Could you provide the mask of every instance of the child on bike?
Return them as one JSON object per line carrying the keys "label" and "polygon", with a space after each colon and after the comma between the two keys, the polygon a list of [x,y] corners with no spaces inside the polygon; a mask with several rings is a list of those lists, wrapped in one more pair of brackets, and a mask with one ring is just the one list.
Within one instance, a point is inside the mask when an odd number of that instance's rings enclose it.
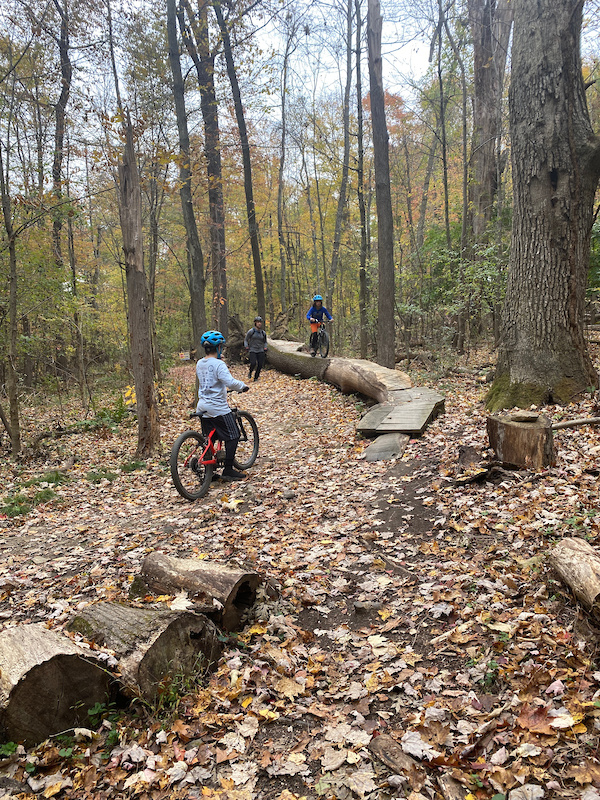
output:
{"label": "child on bike", "polygon": [[239,392],[249,391],[249,387],[243,382],[234,378],[221,358],[222,350],[226,340],[219,331],[207,331],[200,337],[206,356],[197,362],[196,371],[199,382],[197,412],[203,414],[201,421],[203,431],[206,435],[216,428],[218,438],[224,442],[225,452],[224,468],[221,477],[225,480],[241,480],[246,477],[245,473],[236,470],[233,465],[240,434],[234,415],[231,411],[227,401],[227,388]]}
{"label": "child on bike", "polygon": [[311,325],[310,349],[310,353],[313,358],[316,354],[318,335],[318,330],[324,316],[331,322],[333,319],[330,313],[323,305],[323,299],[321,295],[317,294],[312,299],[312,305],[305,316]]}
{"label": "child on bike", "polygon": [[267,345],[267,336],[262,327],[263,323],[262,317],[256,316],[254,320],[254,327],[247,332],[244,341],[244,346],[248,353],[250,364],[248,375],[249,380],[252,376],[254,370],[254,381],[258,380],[261,371],[266,359]]}

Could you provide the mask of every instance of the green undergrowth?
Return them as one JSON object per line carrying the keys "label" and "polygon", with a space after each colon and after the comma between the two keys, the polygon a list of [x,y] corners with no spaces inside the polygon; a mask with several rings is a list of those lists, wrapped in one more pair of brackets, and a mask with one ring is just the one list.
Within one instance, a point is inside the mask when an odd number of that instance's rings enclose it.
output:
{"label": "green undergrowth", "polygon": [[[29,479],[16,486],[14,490],[3,498],[0,505],[0,515],[9,518],[26,515],[35,507],[41,504],[49,502],[58,496],[54,489],[61,484],[68,483],[70,479],[68,475],[58,470],[50,470],[41,475]],[[40,487],[35,491],[31,491],[33,487]]]}

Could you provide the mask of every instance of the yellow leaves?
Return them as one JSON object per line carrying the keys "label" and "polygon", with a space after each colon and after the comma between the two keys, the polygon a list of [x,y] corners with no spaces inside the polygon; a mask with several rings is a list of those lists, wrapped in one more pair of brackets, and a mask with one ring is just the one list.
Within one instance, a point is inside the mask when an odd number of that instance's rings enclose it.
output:
{"label": "yellow leaves", "polygon": [[256,634],[261,635],[265,634],[267,631],[267,626],[263,623],[255,623],[248,629],[247,634],[252,635]]}
{"label": "yellow leaves", "polygon": [[298,696],[304,694],[304,688],[291,678],[283,677],[275,682],[274,687],[277,692],[292,701]]}
{"label": "yellow leaves", "polygon": [[374,694],[377,692],[380,686],[380,682],[376,672],[373,672],[365,682],[365,686],[369,692],[369,693]]}
{"label": "yellow leaves", "polygon": [[272,722],[280,718],[280,714],[279,713],[266,708],[263,708],[258,711],[258,715],[268,722]]}

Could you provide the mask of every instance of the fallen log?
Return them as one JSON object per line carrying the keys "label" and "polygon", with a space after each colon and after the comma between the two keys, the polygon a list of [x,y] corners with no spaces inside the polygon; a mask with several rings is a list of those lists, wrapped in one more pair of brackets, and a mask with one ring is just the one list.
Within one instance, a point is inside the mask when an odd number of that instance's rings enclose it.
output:
{"label": "fallen log", "polygon": [[118,669],[121,683],[128,693],[149,698],[154,697],[164,683],[176,675],[191,676],[208,672],[215,667],[222,649],[217,628],[206,616],[186,611],[175,611],[152,607],[140,608],[112,602],[99,602],[85,607],[69,622],[68,629],[81,634],[89,641],[112,650],[118,659]]}
{"label": "fallen log", "polygon": [[68,637],[49,629],[42,622],[6,629],[0,633],[0,738],[4,741],[23,742],[27,746],[35,745],[52,735],[77,727],[89,727],[88,710],[98,703],[106,704],[112,680],[104,667],[92,659],[90,652],[72,642]]}
{"label": "fallen log", "polygon": [[571,590],[575,596],[595,619],[600,624],[600,556],[595,548],[583,539],[579,538],[568,538],[560,541],[551,551],[549,557],[550,564],[559,577]]}
{"label": "fallen log", "polygon": [[586,425],[595,425],[600,424],[600,417],[594,417],[590,418],[578,418],[568,421],[563,421],[556,423],[552,424],[552,430],[559,430]]}
{"label": "fallen log", "polygon": [[303,378],[317,377],[322,380],[329,360],[318,357],[311,357],[309,353],[299,350],[305,346],[299,342],[295,342],[279,340],[273,340],[269,338],[268,342],[267,361],[279,371],[286,374],[297,375]]}
{"label": "fallen log", "polygon": [[278,370],[288,374],[299,375],[303,378],[316,377],[335,386],[344,392],[362,394],[375,400],[379,403],[398,402],[398,397],[406,390],[412,388],[412,382],[406,373],[384,367],[371,361],[360,359],[330,358],[311,357],[309,353],[301,350],[305,346],[300,342],[293,342],[269,339],[268,361]]}
{"label": "fallen log", "polygon": [[211,562],[193,558],[180,559],[156,552],[148,555],[142,563],[141,576],[145,583],[154,591],[164,594],[185,590],[201,612],[206,614],[228,631],[236,630],[240,627],[243,614],[254,604],[260,579],[257,573],[247,572]]}

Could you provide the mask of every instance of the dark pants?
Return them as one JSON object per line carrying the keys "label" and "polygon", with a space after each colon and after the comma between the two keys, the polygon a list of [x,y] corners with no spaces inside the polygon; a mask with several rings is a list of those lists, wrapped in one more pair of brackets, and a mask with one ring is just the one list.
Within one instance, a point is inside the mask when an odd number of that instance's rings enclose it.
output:
{"label": "dark pants", "polygon": [[316,351],[318,347],[318,331],[311,333],[310,342],[310,348],[312,351]]}
{"label": "dark pants", "polygon": [[250,363],[249,374],[250,378],[254,370],[255,373],[255,380],[258,379],[263,366],[264,366],[266,358],[266,353],[263,351],[259,352],[255,352],[249,351],[248,355]]}
{"label": "dark pants", "polygon": [[203,433],[207,435],[214,429],[216,429],[216,438],[220,439],[224,442],[225,452],[224,467],[232,467],[240,435],[239,429],[233,412],[224,415],[215,417],[202,417],[201,424]]}

